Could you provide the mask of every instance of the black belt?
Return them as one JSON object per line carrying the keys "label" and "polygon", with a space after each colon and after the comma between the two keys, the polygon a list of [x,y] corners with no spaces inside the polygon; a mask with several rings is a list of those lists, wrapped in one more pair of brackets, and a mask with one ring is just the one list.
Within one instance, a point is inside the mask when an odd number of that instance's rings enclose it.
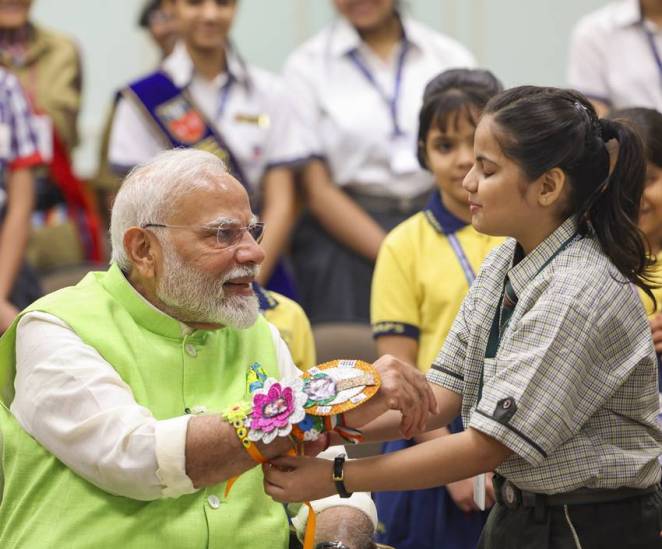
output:
{"label": "black belt", "polygon": [[411,215],[423,209],[426,205],[432,192],[428,191],[413,197],[402,197],[371,195],[362,193],[353,188],[344,188],[345,192],[350,196],[363,208],[373,213],[381,213],[386,214],[390,213]]}
{"label": "black belt", "polygon": [[511,482],[498,475],[494,475],[493,481],[496,501],[510,509],[516,509],[521,507],[530,508],[543,508],[553,506],[592,504],[614,502],[635,497],[640,497],[655,492],[660,489],[657,483],[645,489],[633,488],[601,489],[592,489],[584,488],[564,493],[548,495],[525,491],[520,489]]}

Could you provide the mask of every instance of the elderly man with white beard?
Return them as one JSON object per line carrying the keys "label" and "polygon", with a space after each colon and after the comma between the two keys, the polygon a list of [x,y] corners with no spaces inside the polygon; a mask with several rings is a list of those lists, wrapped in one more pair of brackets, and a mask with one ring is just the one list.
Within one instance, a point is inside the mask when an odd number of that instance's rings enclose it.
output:
{"label": "elderly man with white beard", "polygon": [[[0,341],[0,427],[4,446],[2,468],[4,487],[0,509],[0,544],[3,548],[92,547],[155,549],[181,548],[285,549],[288,545],[288,523],[284,509],[264,493],[262,470],[242,445],[234,429],[218,412],[248,396],[247,372],[257,362],[270,377],[290,377],[299,374],[277,330],[258,314],[258,303],[251,286],[264,256],[259,243],[263,228],[251,211],[247,194],[215,155],[189,149],[165,152],[130,173],[117,196],[111,217],[112,261],[108,271],[89,274],[77,285],[46,296],[24,311]],[[415,370],[386,357],[375,364],[383,379],[379,393],[363,406],[402,410],[404,430],[423,423],[433,406],[426,382]],[[359,541],[346,539],[357,514],[348,505],[328,508],[317,516],[326,536],[358,548]],[[291,441],[277,437],[270,445],[258,444],[259,452],[268,459],[287,452]],[[361,426],[361,406],[347,415],[348,424]],[[227,479],[239,476],[229,494],[224,493]]]}

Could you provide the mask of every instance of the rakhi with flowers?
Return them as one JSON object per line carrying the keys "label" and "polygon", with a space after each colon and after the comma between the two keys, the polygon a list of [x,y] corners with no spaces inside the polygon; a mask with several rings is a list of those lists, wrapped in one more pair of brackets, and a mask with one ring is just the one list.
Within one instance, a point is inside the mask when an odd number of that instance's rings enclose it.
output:
{"label": "rakhi with flowers", "polygon": [[257,363],[251,366],[247,381],[251,395],[251,402],[243,401],[235,404],[223,412],[223,416],[235,429],[244,447],[256,461],[262,463],[267,460],[260,455],[254,444],[258,442],[269,444],[277,437],[289,437],[296,443],[316,440],[321,434],[334,431],[351,444],[361,441],[361,432],[345,425],[343,414],[365,402],[377,393],[381,383],[379,374],[371,364],[358,360],[335,360],[311,368],[301,377],[279,380],[267,377]]}
{"label": "rakhi with flowers", "polygon": [[[348,427],[345,423],[343,414],[365,402],[377,393],[381,383],[380,375],[371,364],[358,360],[334,360],[311,368],[301,377],[279,380],[267,377],[258,364],[252,365],[248,373],[247,382],[251,396],[250,402],[244,401],[234,404],[223,412],[224,419],[232,424],[244,448],[257,463],[264,463],[268,461],[257,448],[256,442],[268,444],[278,437],[290,437],[294,444],[291,454],[302,453],[303,442],[315,440],[324,433],[337,432],[346,442],[359,443],[362,437],[359,430]],[[310,509],[306,531],[304,547],[311,547],[315,526],[314,513],[307,502]],[[227,481],[225,493],[227,497],[236,477]]]}

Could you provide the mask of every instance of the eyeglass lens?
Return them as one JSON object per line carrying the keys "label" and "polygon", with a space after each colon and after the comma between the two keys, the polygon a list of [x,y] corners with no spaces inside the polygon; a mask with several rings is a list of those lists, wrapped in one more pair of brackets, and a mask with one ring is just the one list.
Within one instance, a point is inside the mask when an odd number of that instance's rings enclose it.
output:
{"label": "eyeglass lens", "polygon": [[232,246],[240,241],[245,231],[248,231],[252,238],[259,243],[262,239],[264,228],[264,223],[256,223],[245,227],[219,227],[217,231],[217,238],[218,244],[222,247]]}

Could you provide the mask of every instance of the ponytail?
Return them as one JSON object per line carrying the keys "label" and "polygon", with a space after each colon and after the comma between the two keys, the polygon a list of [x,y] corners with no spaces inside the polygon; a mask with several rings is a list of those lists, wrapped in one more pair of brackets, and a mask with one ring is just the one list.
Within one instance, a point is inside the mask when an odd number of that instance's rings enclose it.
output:
{"label": "ponytail", "polygon": [[605,253],[621,273],[631,282],[642,288],[647,295],[657,304],[651,289],[656,285],[649,269],[654,263],[646,238],[637,225],[645,180],[646,164],[641,141],[636,133],[625,124],[603,118],[599,121],[602,141],[609,147],[613,143],[618,145],[610,157],[615,156],[613,168],[591,198],[578,213],[580,231],[587,232],[590,226]]}
{"label": "ponytail", "polygon": [[[642,143],[637,134],[624,124],[610,120],[599,120],[593,106],[581,93],[571,90],[530,86],[520,86],[505,91],[491,100],[484,110],[484,115],[492,115],[499,129],[497,136],[504,154],[518,163],[530,181],[534,181],[546,172],[556,167],[562,169],[568,177],[570,192],[567,207],[562,213],[563,217],[576,216],[579,234],[595,235],[603,251],[626,279],[640,287],[655,302],[651,288],[656,287],[650,268],[654,263],[647,241],[637,224],[644,186],[646,165]],[[616,143],[618,151],[611,155],[609,151]],[[616,160],[611,170],[612,157]]]}

